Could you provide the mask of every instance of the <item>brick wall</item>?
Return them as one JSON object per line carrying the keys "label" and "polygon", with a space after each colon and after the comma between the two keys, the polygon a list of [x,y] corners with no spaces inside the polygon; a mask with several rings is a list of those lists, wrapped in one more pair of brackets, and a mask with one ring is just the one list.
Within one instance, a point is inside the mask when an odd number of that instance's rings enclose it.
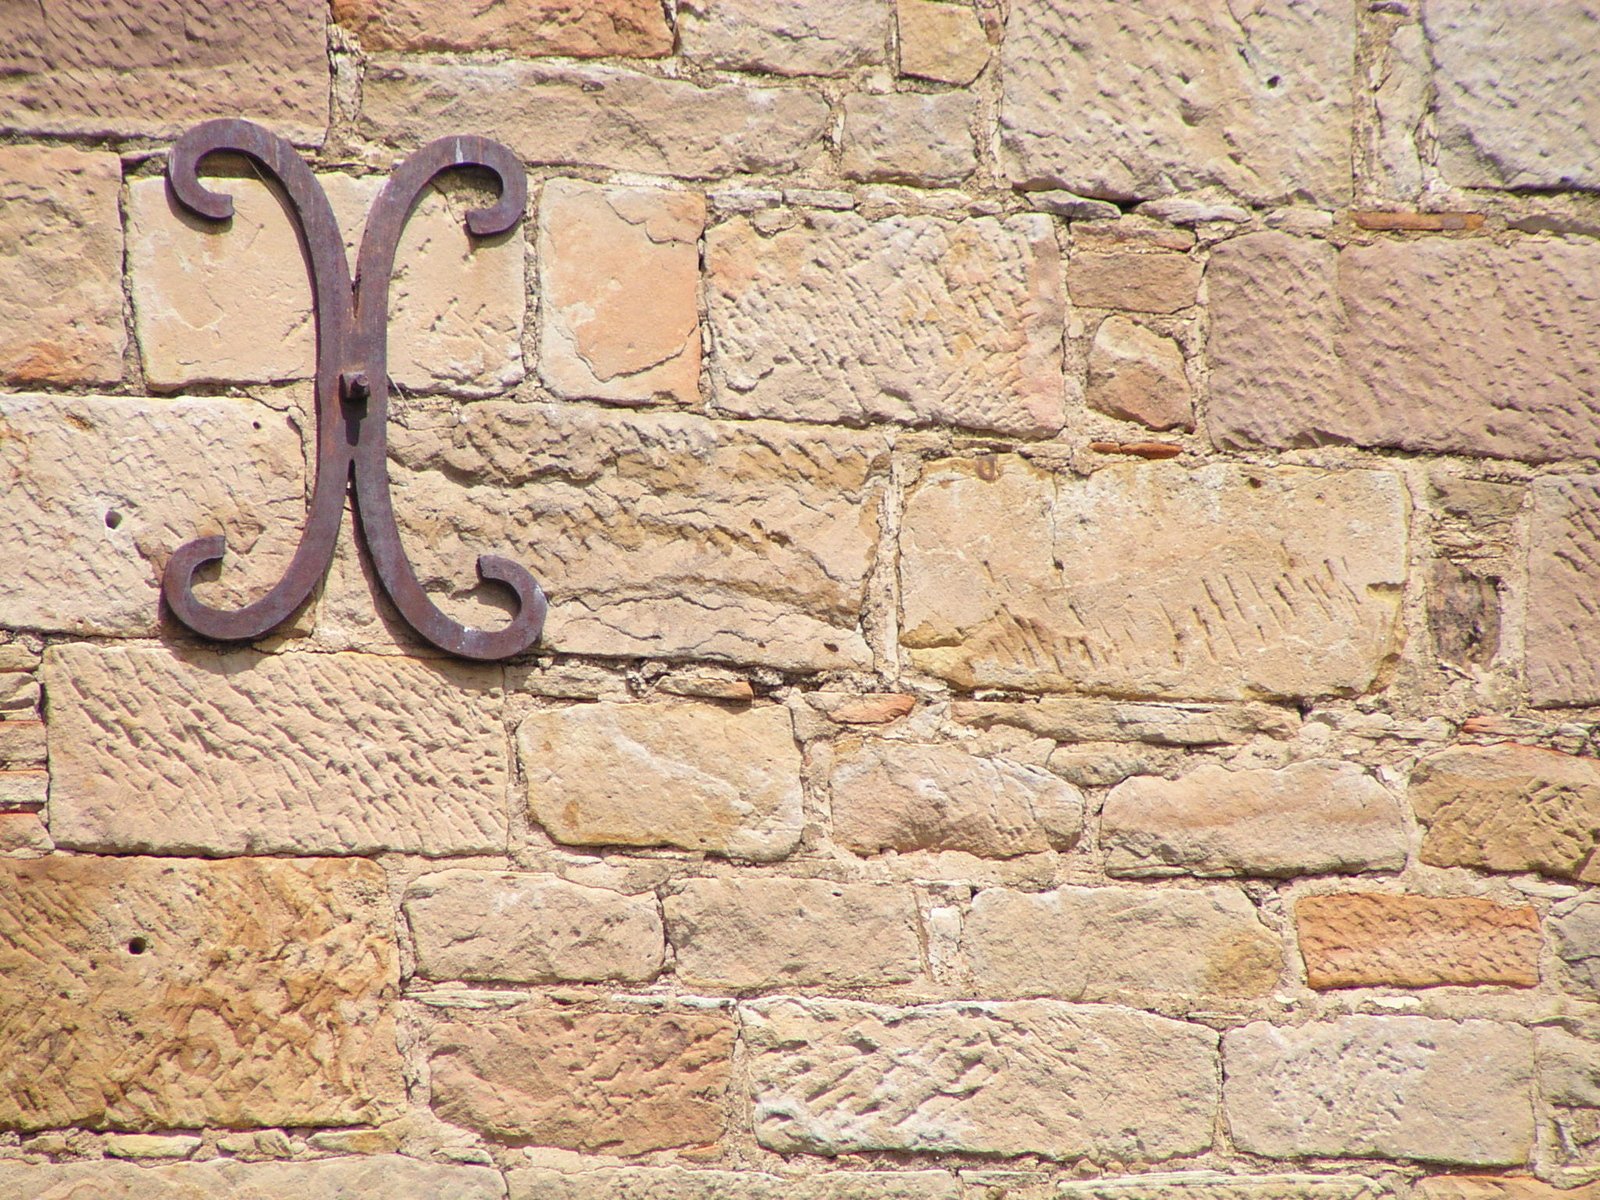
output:
{"label": "brick wall", "polygon": [[[229,0],[14,5],[0,72],[0,1032],[0,1197],[562,1200],[1539,1200],[1600,1194],[1600,604],[1600,14],[1587,0],[1170,0],[593,0]],[[161,177],[170,140],[207,116],[249,116],[303,148],[353,243],[366,205],[404,150],[444,133],[485,132],[512,146],[531,174],[528,218],[508,234],[470,244],[460,225],[480,183],[451,179],[423,200],[401,245],[390,320],[394,500],[407,550],[442,607],[490,626],[504,609],[471,585],[479,552],[526,563],[553,599],[544,642],[507,665],[463,665],[422,646],[375,591],[347,524],[324,588],[264,643],[221,650],[161,617],[157,581],[178,544],[220,531],[231,554],[202,597],[240,604],[278,578],[297,539],[308,483],[314,338],[297,240],[269,190],[247,171],[221,181],[237,212],[220,232],[179,213]]]}

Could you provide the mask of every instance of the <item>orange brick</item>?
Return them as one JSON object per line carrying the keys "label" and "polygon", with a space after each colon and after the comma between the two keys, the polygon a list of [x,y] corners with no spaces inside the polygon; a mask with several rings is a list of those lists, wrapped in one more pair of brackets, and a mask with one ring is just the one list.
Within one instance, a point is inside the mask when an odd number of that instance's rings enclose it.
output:
{"label": "orange brick", "polygon": [[1533,908],[1504,906],[1479,898],[1436,898],[1372,893],[1313,896],[1302,898],[1294,908],[1309,986],[1320,989],[1367,986],[1423,987],[1441,985],[1498,984],[1525,987],[1536,986],[1541,935]]}

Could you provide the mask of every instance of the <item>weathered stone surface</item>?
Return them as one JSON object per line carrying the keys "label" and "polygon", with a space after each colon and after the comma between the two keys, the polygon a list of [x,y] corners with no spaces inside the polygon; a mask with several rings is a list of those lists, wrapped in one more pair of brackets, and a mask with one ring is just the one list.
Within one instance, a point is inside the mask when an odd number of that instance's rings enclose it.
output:
{"label": "weathered stone surface", "polygon": [[46,757],[46,739],[44,724],[38,721],[16,720],[0,721],[0,764],[13,768],[19,768],[34,764],[44,764]]}
{"label": "weathered stone surface", "polygon": [[1600,1192],[1600,1186],[1592,1184],[1573,1188],[1559,1188],[1531,1176],[1483,1175],[1452,1175],[1421,1178],[1415,1185],[1420,1200],[1593,1200]]}
{"label": "weathered stone surface", "polygon": [[846,176],[859,180],[934,186],[951,186],[970,176],[979,166],[971,127],[977,115],[976,99],[959,91],[933,94],[913,93],[857,94],[844,98],[844,145],[841,167]]}
{"label": "weathered stone surface", "polygon": [[400,1064],[387,1005],[398,984],[392,924],[382,868],[361,860],[232,860],[220,862],[55,856],[0,862],[0,1127],[34,1129],[80,1124],[98,1128],[247,1127],[360,1123],[379,1117],[402,1098]]}
{"label": "weathered stone surface", "polygon": [[916,706],[916,697],[902,693],[846,693],[821,691],[805,693],[805,700],[808,705],[834,722],[847,725],[877,725],[891,723],[911,713]]}
{"label": "weathered stone surface", "polygon": [[1284,741],[1296,737],[1300,724],[1297,715],[1280,707],[1261,703],[1231,704],[1165,704],[1047,696],[1035,701],[955,701],[950,708],[951,716],[959,722],[984,729],[1006,725],[1061,742],[1135,741],[1164,746],[1198,747],[1247,743],[1262,734]]}
{"label": "weathered stone surface", "polygon": [[366,136],[406,146],[418,144],[434,129],[471,129],[508,143],[526,163],[555,165],[580,164],[702,179],[737,172],[788,171],[820,150],[829,112],[825,101],[813,92],[794,88],[757,88],[725,83],[707,87],[618,69],[515,62],[451,63],[386,60],[372,63],[365,77],[360,128]]}
{"label": "weathered stone surface", "polygon": [[1168,888],[1066,887],[1036,894],[991,887],[978,893],[963,927],[963,943],[979,993],[986,995],[1040,995],[1072,1000],[1118,1000],[1131,993],[1234,997],[1261,996],[1275,988],[1284,963],[1280,942],[1261,922],[1249,898],[1234,886],[1186,890]]}
{"label": "weathered stone surface", "polygon": [[885,851],[958,850],[990,857],[1005,857],[1071,847],[1081,835],[1084,803],[1081,793],[1043,768],[972,754],[958,745],[934,745],[874,739],[847,739],[838,744],[830,776],[834,840],[860,855]]}
{"label": "weathered stone surface", "polygon": [[1531,907],[1510,907],[1471,897],[1435,898],[1378,893],[1303,896],[1295,905],[1295,920],[1309,985],[1314,988],[1379,986],[1410,987],[1486,984],[1532,987],[1538,985],[1541,938],[1538,916]]}
{"label": "weathered stone surface", "polygon": [[714,66],[795,75],[839,75],[858,67],[884,63],[888,34],[888,0],[682,0],[677,13],[684,57]]}
{"label": "weathered stone surface", "polygon": [[1436,86],[1440,170],[1450,183],[1467,187],[1564,188],[1600,186],[1600,12],[1586,0],[1547,0],[1533,14],[1515,0],[1430,0],[1421,6]]}
{"label": "weathered stone surface", "polygon": [[1173,313],[1195,305],[1201,274],[1200,263],[1184,255],[1161,253],[1113,253],[1079,252],[1070,257],[1066,273],[1068,294],[1074,304],[1082,307],[1109,308],[1151,313]]}
{"label": "weathered stone surface", "polygon": [[[234,216],[217,226],[182,212],[161,177],[133,181],[129,204],[129,259],[136,329],[148,382],[157,389],[175,389],[197,382],[242,382],[307,378],[314,374],[315,332],[307,271],[294,226],[267,185],[255,179],[226,179],[214,185],[234,199]],[[389,290],[388,374],[406,390],[450,389],[481,393],[503,390],[522,379],[521,339],[526,303],[522,228],[489,239],[470,238],[464,227],[464,212],[483,200],[449,196],[429,190],[411,215],[400,240]],[[343,231],[349,259],[354,260],[369,206],[384,180],[330,173],[319,178]]]}
{"label": "weathered stone surface", "polygon": [[987,64],[990,52],[987,38],[970,0],[896,0],[900,74],[965,86],[971,83]]}
{"label": "weathered stone surface", "polygon": [[599,703],[532,712],[516,734],[531,813],[554,839],[573,845],[665,845],[756,860],[780,859],[797,845],[802,824],[799,754],[787,709],[773,704],[742,708],[671,702],[629,704]]}
{"label": "weathered stone surface", "polygon": [[1188,1171],[1144,1174],[1133,1177],[1060,1181],[1054,1194],[1064,1200],[1355,1200],[1383,1194],[1381,1185],[1362,1176],[1273,1175],[1230,1175],[1214,1171]]}
{"label": "weathered stone surface", "polygon": [[1488,746],[1461,746],[1422,760],[1411,774],[1411,803],[1426,830],[1422,845],[1422,860],[1438,866],[1465,866],[1504,872],[1535,872],[1600,883],[1600,866],[1593,858],[1600,831],[1600,765],[1593,760],[1526,745],[1506,743]]}
{"label": "weathered stone surface", "polygon": [[41,692],[34,674],[25,672],[0,672],[0,719],[33,719],[38,717]]}
{"label": "weathered stone surface", "polygon": [[964,687],[1006,686],[1032,690],[1081,689],[1208,700],[1365,691],[1393,650],[1400,589],[1405,577],[1407,500],[1399,478],[1386,472],[1251,468],[1219,463],[1194,470],[1138,464],[1106,467],[1086,479],[1053,476],[1013,454],[929,463],[906,501],[901,547],[902,641],[916,666]]}
{"label": "weathered stone surface", "polygon": [[0,1162],[0,1193],[30,1200],[219,1200],[302,1200],[310,1196],[350,1200],[501,1200],[504,1186],[500,1174],[490,1167],[437,1164],[393,1154],[306,1162],[246,1162],[224,1158],[202,1163],[167,1164],[153,1167],[107,1161],[44,1163]]}
{"label": "weathered stone surface", "polygon": [[1563,906],[1552,913],[1549,924],[1552,943],[1569,977],[1582,987],[1600,994],[1600,905],[1579,900]]}
{"label": "weathered stone surface", "polygon": [[807,1176],[785,1176],[756,1171],[694,1170],[677,1167],[633,1167],[596,1166],[571,1174],[547,1167],[507,1171],[511,1200],[962,1200],[962,1190],[955,1175],[947,1171],[839,1171]]}
{"label": "weathered stone surface", "polygon": [[121,165],[117,155],[68,148],[12,145],[0,147],[0,379],[15,383],[104,383],[121,379],[126,336],[123,323],[121,281],[122,245],[119,200]]}
{"label": "weathered stone surface", "polygon": [[320,143],[328,120],[329,68],[326,45],[326,5],[318,0],[231,0],[224,8],[199,0],[68,0],[48,5],[17,5],[8,7],[8,35],[0,69],[0,130],[55,134],[170,137],[210,117],[248,118],[299,144]]}
{"label": "weathered stone surface", "polygon": [[1600,570],[1600,476],[1545,476],[1534,481],[1525,638],[1526,668],[1530,700],[1537,705],[1588,704],[1600,701],[1600,604],[1596,603],[1593,582]]}
{"label": "weathered stone surface", "polygon": [[923,974],[920,926],[915,896],[908,886],[761,877],[753,879],[693,879],[663,901],[669,937],[675,949],[677,979],[688,986],[739,989],[824,985],[857,986],[908,982]]}
{"label": "weathered stone surface", "polygon": [[374,656],[123,648],[75,644],[50,648],[43,674],[50,694],[51,828],[57,843],[74,849],[212,854],[405,851],[435,854],[501,851],[505,844],[507,753],[500,721],[500,672],[492,668]]}
{"label": "weathered stone surface", "polygon": [[1193,403],[1182,351],[1173,339],[1154,332],[1123,317],[1113,315],[1102,321],[1095,333],[1088,362],[1089,376],[1085,399],[1090,407],[1112,416],[1139,422],[1154,430],[1194,429]]}
{"label": "weathered stone surface", "polygon": [[185,1159],[202,1145],[203,1139],[195,1135],[135,1134],[107,1135],[103,1144],[108,1155],[118,1158],[140,1160]]}
{"label": "weathered stone surface", "polygon": [[1223,1039],[1225,1111],[1236,1147],[1270,1157],[1391,1157],[1481,1166],[1526,1162],[1533,1140],[1533,1036],[1522,1027],[1482,1020],[1448,1021],[1416,1017],[1354,1016],[1291,1028],[1256,1022],[1227,1033]]}
{"label": "weathered stone surface", "polygon": [[1354,22],[1347,6],[1334,0],[1273,0],[1237,14],[1222,0],[1187,0],[1150,7],[1105,0],[1067,6],[1044,0],[1018,0],[1011,10],[1003,50],[1001,128],[1008,172],[1015,183],[1063,187],[1084,195],[1131,201],[1213,186],[1258,203],[1304,198],[1333,208],[1350,196],[1350,98],[1354,53]]}
{"label": "weathered stone surface", "polygon": [[[1214,250],[1207,272],[1212,325],[1208,349],[1212,370],[1208,416],[1218,445],[1283,447],[1338,442],[1541,460],[1565,459],[1590,438],[1600,404],[1584,364],[1600,354],[1600,332],[1583,316],[1593,310],[1600,246],[1528,238],[1502,247],[1482,238],[1385,240],[1338,250],[1327,242],[1265,231],[1229,240]],[[1271,306],[1259,303],[1262,294],[1278,298]],[[1475,346],[1471,357],[1459,353],[1464,343]]]}
{"label": "weathered stone surface", "polygon": [[772,999],[741,1005],[744,1036],[750,1051],[756,1136],[769,1149],[830,1154],[872,1150],[1109,1157],[1154,1161],[1209,1149],[1217,1101],[1216,1034],[1208,1029],[1113,1006],[1079,1006],[1050,1001],[933,1004],[896,1008],[841,1001]]}
{"label": "weathered stone surface", "polygon": [[53,849],[53,845],[39,813],[32,811],[0,811],[0,853],[10,854],[27,853],[47,853]]}
{"label": "weathered stone surface", "polygon": [[954,222],[927,216],[894,216],[872,222],[855,213],[805,212],[796,226],[768,236],[743,216],[713,227],[706,236],[710,316],[716,336],[713,370],[716,406],[738,415],[831,422],[877,419],[953,424],[1020,434],[1054,434],[1065,419],[1060,333],[1065,313],[1058,250],[1049,218],[1035,214]]}
{"label": "weathered stone surface", "polygon": [[1275,770],[1231,770],[1207,763],[1174,781],[1145,775],[1125,780],[1107,795],[1102,815],[1101,840],[1107,852],[1107,872],[1118,876],[1174,874],[1283,876],[1402,869],[1406,860],[1407,837],[1400,803],[1374,778],[1355,764],[1315,760]]}
{"label": "weathered stone surface", "polygon": [[510,50],[524,56],[602,57],[607,56],[660,57],[672,53],[673,35],[662,6],[650,0],[521,0],[487,6],[459,0],[333,0],[333,16],[340,24],[358,34],[365,50],[472,51],[490,49]]}
{"label": "weathered stone surface", "polygon": [[229,550],[220,581],[197,585],[197,594],[209,603],[230,607],[263,594],[287,566],[303,519],[305,467],[300,435],[285,414],[251,401],[221,398],[162,400],[114,397],[12,394],[0,397],[0,488],[7,498],[0,508],[0,543],[29,549],[9,564],[0,598],[0,624],[14,628],[119,636],[148,635],[158,627],[160,571],[175,548],[200,535],[224,534]]}
{"label": "weathered stone surface", "polygon": [[407,891],[404,908],[416,944],[417,973],[425,978],[525,982],[589,981],[648,982],[661,971],[665,936],[654,895],[632,895],[568,882],[554,876],[458,869],[422,876]]}
{"label": "weathered stone surface", "polygon": [[539,208],[540,314],[540,373],[545,385],[558,395],[636,402],[665,398],[688,404],[698,402],[701,338],[698,318],[699,240],[705,221],[705,202],[697,193],[628,188],[606,188],[574,180],[551,180],[544,185]]}
{"label": "weathered stone surface", "polygon": [[441,1023],[433,1032],[430,1060],[433,1108],[440,1117],[492,1137],[585,1151],[624,1154],[715,1142],[724,1128],[734,1033],[728,1014],[690,1011],[615,1013],[542,1010],[511,1017]]}

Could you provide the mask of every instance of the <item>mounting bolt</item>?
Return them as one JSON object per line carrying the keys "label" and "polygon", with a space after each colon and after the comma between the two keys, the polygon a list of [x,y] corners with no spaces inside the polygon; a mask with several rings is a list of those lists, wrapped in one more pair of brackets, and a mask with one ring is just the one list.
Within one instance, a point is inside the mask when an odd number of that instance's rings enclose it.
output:
{"label": "mounting bolt", "polygon": [[344,372],[340,377],[341,389],[345,399],[358,403],[363,403],[370,397],[371,391],[369,379],[364,371]]}

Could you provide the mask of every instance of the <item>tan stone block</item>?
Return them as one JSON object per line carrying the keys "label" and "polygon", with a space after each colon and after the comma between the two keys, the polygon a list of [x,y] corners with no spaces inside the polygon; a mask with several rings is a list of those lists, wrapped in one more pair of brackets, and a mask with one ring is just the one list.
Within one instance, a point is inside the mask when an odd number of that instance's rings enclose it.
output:
{"label": "tan stone block", "polygon": [[695,1170],[678,1167],[644,1167],[598,1165],[570,1173],[560,1169],[535,1167],[507,1171],[511,1200],[961,1200],[960,1183],[952,1173],[938,1170],[866,1171],[833,1171],[810,1175],[782,1175],[750,1170]]}
{"label": "tan stone block", "polygon": [[1419,1200],[1595,1200],[1600,1194],[1600,1183],[1570,1188],[1559,1188],[1531,1176],[1503,1175],[1466,1175],[1453,1174],[1420,1178],[1415,1185]]}
{"label": "tan stone block", "polygon": [[809,692],[804,695],[808,705],[837,723],[848,725],[869,725],[888,724],[909,714],[915,709],[916,701],[915,696],[898,693],[851,693]]}
{"label": "tan stone block", "polygon": [[1232,704],[1165,704],[1049,696],[1027,701],[954,701],[949,712],[956,721],[983,729],[1001,726],[1016,728],[1057,742],[1134,741],[1163,746],[1194,747],[1247,744],[1261,734],[1279,740],[1293,739],[1301,728],[1298,716],[1277,706],[1260,703]]}
{"label": "tan stone block", "polygon": [[500,714],[501,674],[494,668],[376,656],[121,648],[74,644],[51,647],[43,669],[50,697],[51,827],[57,843],[73,849],[209,854],[407,851],[429,854],[498,852],[504,849],[507,764]]}
{"label": "tan stone block", "polygon": [[117,155],[59,147],[9,145],[0,148],[0,379],[14,383],[92,384],[120,381],[126,338],[122,310],[122,244],[119,199],[121,165]]}
{"label": "tan stone block", "polygon": [[1600,882],[1600,865],[1593,861],[1600,822],[1600,763],[1532,746],[1506,743],[1482,747],[1460,746],[1422,760],[1412,772],[1409,792],[1412,805],[1425,828],[1421,854],[1423,861],[1437,866],[1461,866],[1515,873],[1531,871],[1589,882]]}
{"label": "tan stone block", "polygon": [[748,1002],[739,1007],[753,1082],[755,1134],[762,1145],[777,1151],[830,1154],[877,1150],[982,1154],[1156,1161],[1209,1149],[1217,1103],[1216,1034],[1208,1029],[1114,1006],[1079,1006],[1050,1001],[995,1003],[960,1002],[894,1007],[830,1000],[771,999]]}
{"label": "tan stone block", "polygon": [[990,52],[988,40],[970,0],[958,0],[952,3],[941,0],[896,0],[900,74],[960,85],[971,84],[987,64]]}
{"label": "tan stone block", "polygon": [[203,1139],[195,1135],[120,1134],[107,1136],[103,1144],[108,1155],[117,1158],[140,1160],[158,1160],[185,1159],[201,1146]]}
{"label": "tan stone block", "polygon": [[15,768],[45,763],[47,743],[44,724],[38,721],[8,720],[0,722],[0,765]]}
{"label": "tan stone block", "polygon": [[635,402],[667,399],[688,404],[698,402],[701,341],[698,313],[699,240],[705,221],[705,199],[696,193],[630,188],[607,188],[575,180],[550,180],[545,184],[539,206],[540,318],[540,375],[546,386],[558,395]]}
{"label": "tan stone block", "polygon": [[956,222],[925,216],[897,216],[871,221],[854,213],[806,212],[794,227],[768,236],[743,216],[713,227],[706,235],[710,317],[716,337],[713,370],[716,407],[739,415],[826,422],[880,420],[950,424],[1022,434],[1054,434],[1065,418],[1061,339],[1064,306],[1058,251],[1050,218],[1037,214]]}
{"label": "tan stone block", "polygon": [[1374,1200],[1387,1193],[1379,1182],[1359,1176],[1311,1175],[1234,1175],[1204,1170],[1163,1173],[1149,1173],[1133,1177],[1063,1180],[1053,1194],[1061,1200]]}
{"label": "tan stone block", "polygon": [[1095,410],[1120,419],[1136,421],[1154,430],[1194,429],[1193,400],[1186,373],[1183,353],[1175,341],[1122,317],[1112,315],[1100,323],[1090,349],[1086,402]]}
{"label": "tan stone block", "polygon": [[1600,701],[1600,616],[1593,598],[1593,581],[1600,576],[1600,537],[1595,518],[1600,509],[1600,475],[1563,475],[1538,478],[1532,484],[1533,509],[1528,562],[1528,590],[1525,633],[1526,670],[1530,701],[1537,705],[1586,704]]}
{"label": "tan stone block", "polygon": [[1012,455],[930,462],[907,499],[901,538],[902,640],[916,666],[965,688],[1000,686],[1032,690],[1105,690],[1119,694],[1214,699],[1362,692],[1371,686],[1393,650],[1400,590],[1405,578],[1407,499],[1399,478],[1390,473],[1212,465],[1193,470],[1144,464],[1109,466],[1087,478],[1055,477]]}
{"label": "tan stone block", "polygon": [[0,644],[0,671],[35,671],[39,665],[42,657],[37,638],[27,643],[15,642]]}
{"label": "tan stone block", "polygon": [[1068,887],[1034,894],[993,887],[977,893],[963,927],[962,944],[980,995],[1047,996],[1071,1000],[1126,1001],[1129,996],[1248,997],[1267,995],[1277,985],[1284,961],[1281,943],[1263,924],[1248,897],[1234,886],[1193,890],[1110,887]]}
{"label": "tan stone block", "polygon": [[19,672],[15,673],[0,673],[0,719],[34,719],[38,717],[41,695],[38,682],[32,673]]}
{"label": "tan stone block", "polygon": [[1064,6],[1047,0],[1018,0],[1008,18],[1002,65],[1001,133],[1007,171],[1014,183],[1062,187],[1082,195],[1129,201],[1212,187],[1261,203],[1306,197],[1325,207],[1338,206],[1350,196],[1350,116],[1355,28],[1348,6],[1333,0],[1292,3],[1275,0],[1239,14],[1222,0],[1189,0],[1146,7],[1105,0]]}
{"label": "tan stone block", "polygon": [[864,986],[910,982],[923,974],[920,925],[915,896],[908,886],[829,882],[825,880],[762,878],[694,879],[663,899],[669,937],[676,951],[676,978],[686,986],[725,989],[778,988],[800,986]]}
{"label": "tan stone block", "polygon": [[0,811],[0,853],[6,854],[39,853],[49,853],[54,847],[40,815],[33,811]]}
{"label": "tan stone block", "polygon": [[1310,986],[1318,989],[1373,986],[1410,987],[1486,984],[1531,987],[1538,985],[1541,938],[1538,916],[1532,908],[1505,906],[1470,897],[1436,898],[1377,893],[1302,896],[1294,905],[1298,938]]}
{"label": "tan stone block", "polygon": [[840,75],[858,67],[884,63],[889,21],[887,0],[682,0],[677,13],[683,56],[713,66],[797,75]]}
{"label": "tan stone block", "polygon": [[1367,772],[1354,764],[1315,760],[1275,770],[1231,770],[1208,763],[1173,781],[1150,775],[1130,778],[1113,789],[1104,803],[1100,838],[1107,852],[1106,870],[1113,875],[1154,875],[1167,874],[1284,876],[1400,869],[1405,865],[1407,837],[1399,800]]}
{"label": "tan stone block", "polygon": [[432,1033],[430,1062],[433,1110],[443,1119],[492,1137],[585,1151],[624,1155],[717,1142],[724,1130],[735,1028],[729,1014],[698,1011],[615,1013],[545,1010],[509,1017],[441,1023]]}
{"label": "tan stone block", "polygon": [[0,397],[0,479],[14,482],[0,511],[0,543],[30,548],[8,568],[6,589],[0,590],[0,625],[45,631],[122,636],[151,635],[158,627],[160,573],[172,551],[195,537],[221,533],[229,551],[219,581],[197,585],[196,594],[208,603],[230,607],[263,594],[287,567],[304,515],[304,460],[296,414],[287,414],[248,400],[214,398],[165,401],[135,398],[14,394]]}
{"label": "tan stone block", "polygon": [[602,57],[607,56],[660,57],[672,53],[673,35],[662,6],[650,0],[519,0],[487,7],[463,0],[333,0],[333,18],[359,36],[364,50],[474,51],[492,49],[509,50],[524,56]]}
{"label": "tan stone block", "polygon": [[0,65],[0,130],[109,137],[174,137],[207,118],[248,118],[299,144],[320,144],[328,121],[330,78],[326,38],[326,5],[319,0],[231,0],[222,8],[205,0],[67,0],[46,6],[22,5],[8,11],[8,36]]}
{"label": "tan stone block", "polygon": [[370,1121],[400,1101],[403,1091],[389,1003],[398,985],[392,924],[382,868],[365,860],[195,860],[57,857],[0,861],[0,1127],[36,1129],[77,1124],[98,1128],[128,1129],[346,1124]]}
{"label": "tan stone block", "polygon": [[889,182],[931,186],[951,186],[970,176],[979,166],[972,129],[977,116],[977,99],[961,92],[929,93],[856,94],[845,97],[841,168],[846,177],[873,182]]}
{"label": "tan stone block", "polygon": [[584,845],[678,846],[685,849],[764,861],[785,857],[798,843],[802,826],[800,759],[787,709],[772,704],[733,709],[709,704],[665,703],[617,704],[602,702],[531,713],[518,728],[517,741],[531,814],[557,842]]}
{"label": "tan stone block", "polygon": [[1150,313],[1173,313],[1195,305],[1201,274],[1200,262],[1183,255],[1155,253],[1110,253],[1078,252],[1070,256],[1066,272],[1068,294],[1074,304],[1082,307],[1119,309]]}
{"label": "tan stone block", "polygon": [[1551,913],[1549,925],[1552,942],[1567,978],[1581,989],[1600,993],[1600,906],[1581,898],[1559,907]]}
{"label": "tan stone block", "polygon": [[1533,1141],[1533,1035],[1523,1027],[1482,1020],[1447,1021],[1418,1017],[1352,1016],[1295,1027],[1280,1027],[1259,1021],[1228,1032],[1223,1039],[1225,1115],[1236,1147],[1269,1157],[1384,1157],[1479,1165],[1510,1165],[1526,1161]]}
{"label": "tan stone block", "polygon": [[359,129],[365,136],[403,146],[415,145],[436,128],[471,129],[507,143],[529,164],[580,164],[689,178],[708,178],[732,173],[788,171],[820,152],[829,109],[821,96],[803,89],[746,87],[738,84],[699,85],[620,69],[511,62],[456,63],[379,60],[367,67]]}
{"label": "tan stone block", "polygon": [[309,1197],[337,1197],[348,1200],[501,1200],[504,1185],[499,1172],[489,1167],[431,1163],[395,1154],[301,1162],[246,1162],[222,1157],[206,1162],[142,1166],[105,1160],[30,1164],[13,1161],[0,1162],[0,1194],[40,1200],[241,1200],[305,1200]]}
{"label": "tan stone block", "polygon": [[664,951],[663,926],[654,895],[633,896],[569,882],[554,876],[456,869],[423,876],[409,886],[403,907],[416,944],[417,973],[425,978],[546,983],[562,981],[593,982],[648,982],[660,972]]}
{"label": "tan stone block", "polygon": [[992,858],[1070,848],[1082,832],[1083,796],[1074,788],[1041,767],[975,755],[956,745],[931,745],[875,739],[847,740],[837,745],[830,777],[834,840],[858,854],[875,854],[884,851],[959,850]]}

